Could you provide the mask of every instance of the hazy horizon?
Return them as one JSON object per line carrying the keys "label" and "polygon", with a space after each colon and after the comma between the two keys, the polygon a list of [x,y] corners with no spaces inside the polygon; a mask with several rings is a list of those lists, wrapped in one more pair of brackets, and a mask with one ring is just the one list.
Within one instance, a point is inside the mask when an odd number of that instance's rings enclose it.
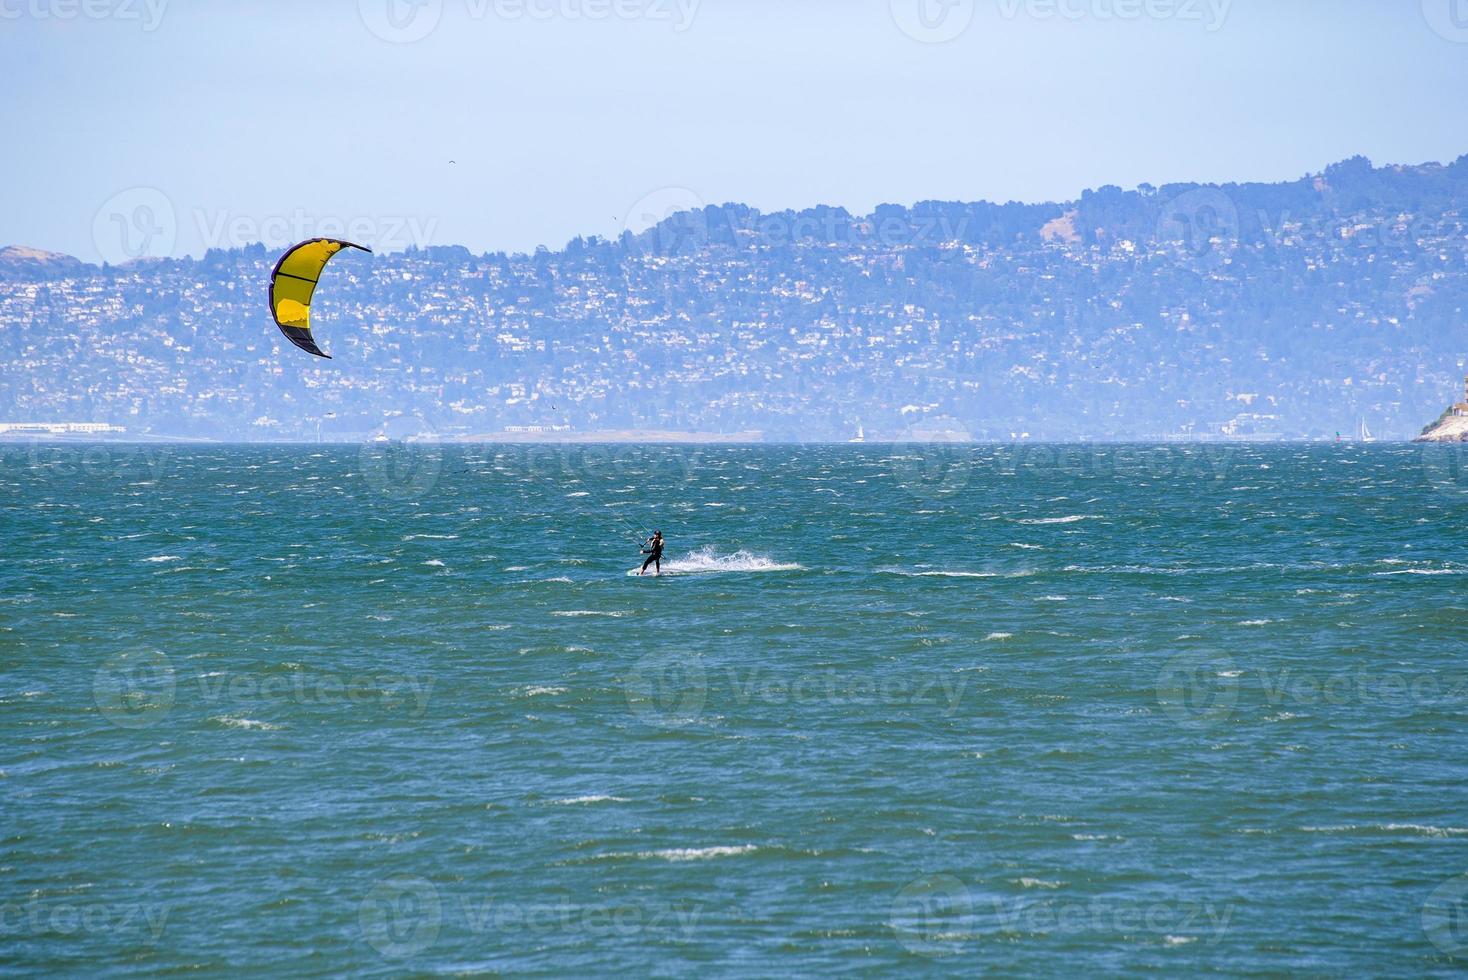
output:
{"label": "hazy horizon", "polygon": [[1467,150],[1468,103],[1430,95],[1468,89],[1468,36],[1447,0],[1385,7],[1362,0],[1271,5],[1261,0],[911,0],[813,0],[798,5],[697,0],[340,0],[304,8],[274,0],[243,10],[187,7],[175,0],[99,0],[83,9],[43,0],[5,7],[0,50],[27,93],[0,106],[0,120],[10,132],[47,134],[12,159],[0,202],[8,218],[0,241],[114,263],[139,254],[181,256],[261,241],[271,247],[337,226],[363,228],[382,250],[453,243],[478,252],[558,248],[577,236],[612,236],[684,206],[737,202],[768,211],[827,205],[865,214],[881,203],[1068,200],[1102,184],[1292,180],[1359,153],[1379,163],[1449,162]]}
{"label": "hazy horizon", "polygon": [[[543,249],[559,253],[578,238],[617,238],[617,233],[580,232],[561,242],[542,242],[525,249],[476,249],[463,242],[437,239],[438,222],[396,216],[380,219],[315,215],[298,208],[294,213],[269,216],[259,223],[260,237],[238,240],[230,239],[227,221],[195,213],[192,217],[207,237],[223,234],[227,238],[222,245],[208,245],[197,252],[185,252],[176,246],[165,254],[147,254],[124,259],[173,258],[199,259],[209,249],[277,248],[315,236],[353,238],[354,224],[368,223],[370,230],[387,235],[387,240],[371,250],[379,254],[390,254],[414,248],[463,247],[475,255],[508,254],[526,256]],[[641,233],[656,223],[677,213],[707,206],[723,208],[751,206],[745,201],[696,201],[680,188],[664,188],[645,196],[638,204],[651,210],[633,211],[627,229]],[[1323,173],[1328,167],[1366,154],[1354,154],[1349,158],[1327,161],[1304,172],[1275,180],[1242,180],[1195,181],[1182,177],[1168,183],[1213,186],[1248,184],[1283,184]],[[1028,200],[972,199],[936,202],[946,204],[1016,204],[1027,205],[1072,203],[1106,185],[1096,184],[1065,197]],[[114,222],[136,216],[137,206],[148,207],[147,196],[129,191],[119,210],[108,209],[101,214]],[[1438,160],[1369,160],[1377,168],[1448,165],[1468,155],[1468,142],[1462,154]],[[25,241],[4,241],[0,246],[39,250],[68,256],[93,265],[108,261],[53,249]],[[866,211],[848,211],[855,217],[865,217],[884,206],[911,208],[937,199],[915,201],[881,201]],[[781,210],[794,212],[845,207],[829,201],[814,201]],[[1128,192],[1147,185],[1162,186],[1163,182],[1144,181],[1121,188]],[[371,234],[358,234],[358,240],[371,239]]]}

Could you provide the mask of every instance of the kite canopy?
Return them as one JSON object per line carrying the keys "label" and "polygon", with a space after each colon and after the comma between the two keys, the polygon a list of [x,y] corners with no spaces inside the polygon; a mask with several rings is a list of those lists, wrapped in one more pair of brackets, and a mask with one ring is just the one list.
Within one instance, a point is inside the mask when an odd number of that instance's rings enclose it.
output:
{"label": "kite canopy", "polygon": [[371,253],[369,248],[340,240],[318,238],[294,246],[281,257],[271,274],[270,295],[271,307],[275,322],[285,336],[298,347],[314,355],[329,358],[314,342],[310,326],[310,304],[322,272],[329,261],[343,249],[352,248]]}

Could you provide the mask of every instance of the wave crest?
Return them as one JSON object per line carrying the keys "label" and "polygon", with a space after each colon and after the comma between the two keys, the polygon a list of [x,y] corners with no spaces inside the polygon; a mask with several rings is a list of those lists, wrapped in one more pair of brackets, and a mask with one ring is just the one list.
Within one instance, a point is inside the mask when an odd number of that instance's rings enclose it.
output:
{"label": "wave crest", "polygon": [[[781,563],[743,549],[727,555],[718,554],[712,546],[707,546],[676,559],[664,559],[662,563],[662,575],[671,575],[800,571],[805,567],[795,563]],[[634,576],[638,574],[638,569],[631,569],[627,575]]]}

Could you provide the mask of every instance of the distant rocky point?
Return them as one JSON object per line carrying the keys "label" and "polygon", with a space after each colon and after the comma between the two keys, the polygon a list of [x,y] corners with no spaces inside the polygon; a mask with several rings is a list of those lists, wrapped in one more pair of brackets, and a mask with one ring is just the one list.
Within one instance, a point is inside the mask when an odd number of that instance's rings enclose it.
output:
{"label": "distant rocky point", "polygon": [[77,263],[76,259],[68,255],[25,246],[12,246],[0,248],[0,261],[10,262],[31,261],[47,263],[55,262],[68,263]]}
{"label": "distant rocky point", "polygon": [[1422,433],[1415,441],[1420,442],[1468,442],[1468,379],[1465,379],[1465,396],[1463,401],[1447,408],[1438,420],[1424,429]]}
{"label": "distant rocky point", "polygon": [[75,274],[84,268],[85,264],[72,256],[24,246],[7,246],[0,249],[0,278],[43,277],[60,274]]}

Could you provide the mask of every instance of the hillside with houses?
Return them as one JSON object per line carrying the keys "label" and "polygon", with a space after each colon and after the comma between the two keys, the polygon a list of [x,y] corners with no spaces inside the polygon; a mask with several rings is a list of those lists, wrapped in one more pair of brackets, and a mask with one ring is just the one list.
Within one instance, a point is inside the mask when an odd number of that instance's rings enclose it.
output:
{"label": "hillside with houses", "polygon": [[87,422],[125,427],[129,435],[243,440],[350,439],[386,433],[474,439],[545,431],[739,433],[774,441],[915,438],[1034,439],[1331,438],[1368,429],[1380,438],[1411,438],[1456,394],[1468,354],[1468,156],[1451,164],[1377,167],[1358,157],[1288,183],[1103,187],[1066,203],[1014,204],[926,202],[855,215],[834,207],[771,214],[731,204],[675,214],[640,235],[574,240],[558,250],[476,255],[454,246],[338,258],[312,314],[329,362],[304,355],[278,335],[263,299],[275,252],[262,246],[102,267],[23,247],[0,253],[0,423]]}

